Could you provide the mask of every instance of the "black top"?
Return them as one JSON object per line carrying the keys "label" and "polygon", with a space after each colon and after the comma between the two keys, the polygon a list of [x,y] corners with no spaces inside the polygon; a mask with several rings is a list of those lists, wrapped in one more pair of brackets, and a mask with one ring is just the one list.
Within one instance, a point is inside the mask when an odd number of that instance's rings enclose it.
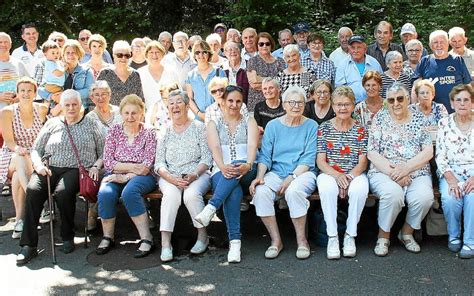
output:
{"label": "black top", "polygon": [[265,101],[260,102],[256,104],[254,111],[254,117],[257,123],[257,125],[265,129],[266,126],[268,122],[275,118],[282,116],[286,114],[286,112],[283,108],[281,100],[280,99],[280,103],[278,107],[273,109],[268,106]]}
{"label": "black top", "polygon": [[316,115],[315,110],[315,101],[310,101],[306,103],[303,115],[311,119],[315,120],[318,124],[318,125],[335,117],[336,115],[331,105],[326,115],[322,118],[320,118]]}
{"label": "black top", "polygon": [[130,63],[130,67],[136,70],[137,70],[142,67],[146,65],[147,65],[147,61],[145,60],[141,63],[136,63],[136,62],[132,60]]}

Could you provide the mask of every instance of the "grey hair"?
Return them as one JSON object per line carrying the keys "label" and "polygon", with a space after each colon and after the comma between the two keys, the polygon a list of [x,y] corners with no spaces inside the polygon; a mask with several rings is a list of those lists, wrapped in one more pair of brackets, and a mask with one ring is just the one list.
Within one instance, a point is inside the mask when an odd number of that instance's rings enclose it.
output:
{"label": "grey hair", "polygon": [[465,35],[465,30],[463,28],[459,27],[454,27],[450,29],[448,33],[449,37],[449,39],[453,38],[456,35],[461,35],[464,39]]}
{"label": "grey hair", "polygon": [[129,43],[127,41],[123,40],[117,40],[119,41],[115,41],[113,45],[112,51],[114,54],[119,50],[125,50],[131,53],[131,47]]}
{"label": "grey hair", "polygon": [[397,51],[390,51],[386,54],[385,59],[386,66],[387,65],[393,60],[397,58],[402,58],[402,62],[403,61],[403,57],[401,53]]}
{"label": "grey hair", "polygon": [[221,38],[219,34],[215,33],[211,33],[211,34],[207,36],[205,41],[208,43],[209,43],[214,40],[218,42],[220,45],[221,43]]}
{"label": "grey hair", "polygon": [[168,37],[171,39],[172,39],[172,37],[171,33],[167,32],[169,31],[164,31],[160,33],[158,39],[158,41],[160,41],[163,39],[161,38]]}
{"label": "grey hair", "polygon": [[188,105],[190,100],[186,92],[180,89],[178,89],[170,92],[168,96],[168,100],[176,96],[180,96],[183,101],[186,105]]}
{"label": "grey hair", "polygon": [[0,32],[0,36],[6,37],[9,41],[10,45],[12,42],[10,35],[5,32]]}
{"label": "grey hair", "polygon": [[74,99],[76,99],[81,106],[82,104],[81,97],[79,92],[75,90],[71,89],[67,89],[61,94],[60,101],[60,105],[63,107],[66,101]]}
{"label": "grey hair", "polygon": [[302,87],[295,85],[290,85],[285,91],[282,96],[282,102],[285,102],[291,98],[289,97],[297,96],[302,99],[303,99],[304,103],[306,100],[306,92]]}
{"label": "grey hair", "polygon": [[240,37],[239,38],[241,37],[241,33],[236,29],[234,28],[230,28],[229,30],[228,28],[227,35],[229,32],[233,32],[238,33],[236,34]]}
{"label": "grey hair", "polygon": [[187,40],[189,40],[188,34],[184,33],[186,32],[179,31],[177,32],[173,35],[173,40],[176,41],[176,39],[180,37],[184,37]]}
{"label": "grey hair", "polygon": [[262,81],[262,85],[266,83],[272,82],[276,88],[278,88],[280,91],[281,87],[280,83],[276,78],[272,77],[265,77]]}
{"label": "grey hair", "polygon": [[409,92],[408,91],[404,85],[398,82],[395,82],[388,88],[386,94],[386,98],[384,99],[388,98],[390,92],[391,93],[402,91],[407,98],[409,96]]}
{"label": "grey hair", "polygon": [[283,52],[283,54],[284,56],[293,52],[297,52],[299,55],[299,48],[297,44],[288,44],[288,45],[284,47]]}
{"label": "grey hair", "polygon": [[448,41],[448,33],[446,31],[442,30],[434,30],[429,36],[429,43],[431,44],[434,38],[441,36],[445,38],[446,41]]}
{"label": "grey hair", "polygon": [[94,91],[97,89],[107,89],[109,93],[110,91],[111,93],[111,89],[107,81],[105,80],[97,80],[91,85],[89,90],[89,94],[92,95],[93,91]]}
{"label": "grey hair", "polygon": [[419,45],[423,51],[423,44],[417,39],[413,39],[409,41],[405,44],[405,47],[408,51],[408,49],[413,47],[417,45]]}
{"label": "grey hair", "polygon": [[280,39],[282,34],[285,33],[290,33],[288,34],[292,35],[292,33],[290,29],[286,28],[284,29],[279,31],[278,34],[279,39]]}
{"label": "grey hair", "polygon": [[348,33],[349,31],[352,36],[353,32],[349,27],[341,27],[338,31],[338,36],[342,35],[343,33],[347,31]]}

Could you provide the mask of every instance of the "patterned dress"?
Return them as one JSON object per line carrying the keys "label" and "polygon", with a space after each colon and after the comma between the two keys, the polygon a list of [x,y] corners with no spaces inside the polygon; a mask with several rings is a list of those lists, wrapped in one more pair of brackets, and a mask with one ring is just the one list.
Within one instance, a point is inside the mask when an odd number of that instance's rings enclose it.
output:
{"label": "patterned dress", "polygon": [[[31,151],[31,148],[37,136],[43,125],[43,123],[36,108],[33,108],[33,125],[29,128],[25,128],[21,120],[20,113],[20,108],[18,104],[13,104],[13,134],[16,145],[26,148]],[[0,183],[4,183],[7,178],[8,170],[13,153],[6,145],[5,142],[0,152]]]}

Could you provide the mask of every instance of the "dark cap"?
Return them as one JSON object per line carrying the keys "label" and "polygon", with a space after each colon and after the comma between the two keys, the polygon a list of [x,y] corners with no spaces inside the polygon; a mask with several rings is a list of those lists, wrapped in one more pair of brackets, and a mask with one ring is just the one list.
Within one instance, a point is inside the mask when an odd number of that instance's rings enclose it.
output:
{"label": "dark cap", "polygon": [[309,32],[310,27],[309,26],[307,23],[303,22],[299,22],[295,24],[293,28],[293,33],[296,34],[300,33],[301,32]]}
{"label": "dark cap", "polygon": [[349,38],[348,43],[350,45],[355,42],[365,43],[365,38],[363,36],[359,35],[354,35]]}
{"label": "dark cap", "polygon": [[218,28],[225,28],[223,29],[227,30],[227,28],[225,24],[223,23],[219,23],[214,26],[214,31]]}

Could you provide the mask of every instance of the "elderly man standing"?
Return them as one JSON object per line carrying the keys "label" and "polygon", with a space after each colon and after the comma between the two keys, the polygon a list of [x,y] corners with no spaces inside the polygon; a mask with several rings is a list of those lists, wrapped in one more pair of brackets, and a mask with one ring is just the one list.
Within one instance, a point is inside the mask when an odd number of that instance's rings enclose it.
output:
{"label": "elderly man standing", "polygon": [[163,65],[168,66],[176,72],[179,80],[178,83],[183,90],[185,86],[185,81],[189,72],[196,66],[196,62],[192,57],[188,49],[188,35],[181,31],[179,31],[174,34],[173,39],[173,44],[174,52],[167,55],[163,58],[162,63]]}
{"label": "elderly man standing", "polygon": [[21,37],[24,41],[23,45],[15,49],[12,53],[12,57],[13,57],[23,62],[30,76],[33,74],[36,64],[44,57],[43,53],[41,49],[38,45],[38,41],[39,33],[35,25],[31,23],[25,24],[21,27]]}
{"label": "elderly man standing", "polygon": [[243,59],[247,62],[251,58],[257,55],[257,31],[253,28],[247,27],[249,28],[244,29],[242,33],[242,42],[244,47],[242,49],[241,54]]}
{"label": "elderly man standing", "polygon": [[[92,35],[91,31],[87,30],[88,29],[84,29],[80,31],[78,36],[78,40],[85,53],[84,57],[80,60],[80,64],[88,62],[91,58],[92,56],[90,51],[89,42],[88,44],[89,39]],[[113,61],[110,54],[109,53],[105,48],[103,53],[102,58],[105,62],[109,64],[113,64]]]}
{"label": "elderly man standing", "polygon": [[341,63],[344,59],[350,57],[348,40],[353,34],[352,30],[350,28],[346,27],[341,27],[338,32],[338,41],[340,45],[339,47],[330,54],[329,59],[334,62],[335,67],[337,68]]}
{"label": "elderly man standing", "polygon": [[286,28],[278,32],[278,37],[279,35],[278,41],[281,47],[278,49],[272,52],[272,54],[275,58],[279,58],[283,59],[283,50],[286,45],[295,43],[294,42],[293,35],[292,36],[291,30]]}
{"label": "elderly man standing", "polygon": [[172,35],[168,31],[164,31],[159,34],[158,40],[165,49],[166,53],[164,54],[167,55],[168,54],[172,44]]}
{"label": "elderly man standing", "polygon": [[300,62],[307,58],[306,57],[310,56],[310,51],[307,40],[308,39],[309,31],[310,28],[308,24],[304,22],[299,22],[294,25],[293,29],[294,37],[299,48],[300,54]]}
{"label": "elderly man standing", "polygon": [[467,68],[470,73],[472,78],[474,79],[474,51],[469,49],[465,46],[467,43],[467,37],[465,36],[465,32],[463,28],[459,27],[453,27],[448,31],[449,38],[449,42],[452,49],[449,53],[453,55],[458,55],[463,57],[465,63]]}
{"label": "elderly man standing", "polygon": [[233,28],[229,28],[226,35],[226,39],[227,41],[231,41],[237,43],[240,47],[241,45],[241,34],[237,29]]}
{"label": "elderly man standing", "polygon": [[435,96],[434,101],[438,103],[442,103],[450,113],[454,113],[449,98],[449,94],[453,87],[457,85],[470,83],[472,79],[464,61],[463,58],[457,55],[451,55],[448,51],[449,46],[448,41],[448,34],[442,30],[436,30],[429,35],[429,45],[433,53],[433,54],[422,58],[415,71],[412,77],[414,86],[418,80],[425,79],[430,79],[435,86]]}
{"label": "elderly man standing", "polygon": [[362,78],[366,72],[371,71],[383,72],[381,67],[377,60],[371,56],[367,54],[367,46],[364,37],[358,35],[354,35],[348,40],[350,56],[344,59],[336,69],[336,78],[335,82],[336,88],[344,84],[352,88],[356,98],[356,104],[366,99],[367,95],[362,83]]}
{"label": "elderly man standing", "polygon": [[376,59],[379,63],[385,72],[388,68],[385,62],[385,58],[386,54],[390,51],[397,51],[401,53],[403,57],[403,60],[406,60],[407,58],[403,51],[402,46],[392,43],[391,42],[393,38],[393,29],[391,24],[385,21],[381,21],[375,28],[374,32],[374,36],[376,41],[368,46],[367,53]]}
{"label": "elderly man standing", "polygon": [[[407,48],[406,50],[406,45],[410,40],[417,39],[418,35],[415,26],[411,23],[405,23],[402,27],[400,33],[400,38],[402,42],[402,49],[406,56],[408,57]],[[427,50],[423,47],[422,56],[424,56],[428,55],[428,54]]]}

